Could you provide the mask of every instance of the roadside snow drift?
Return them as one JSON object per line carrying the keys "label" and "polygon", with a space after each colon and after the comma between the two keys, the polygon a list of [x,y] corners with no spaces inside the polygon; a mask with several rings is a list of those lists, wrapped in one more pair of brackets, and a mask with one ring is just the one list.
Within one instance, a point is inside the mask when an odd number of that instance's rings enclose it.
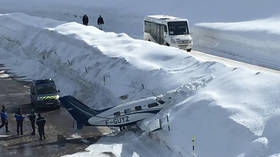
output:
{"label": "roadside snow drift", "polygon": [[200,50],[206,51],[208,53],[220,56],[222,56],[249,63],[275,69],[280,69],[280,44],[279,46],[280,38],[280,17],[275,17],[266,19],[250,21],[241,22],[223,23],[202,23],[196,24],[193,30],[193,34],[195,42],[195,47]]}
{"label": "roadside snow drift", "polygon": [[[280,75],[263,71],[256,71],[227,66],[214,62],[203,62],[197,60],[184,51],[140,40],[136,40],[123,33],[119,34],[101,31],[94,27],[86,26],[73,22],[66,22],[34,17],[19,13],[0,15],[0,61],[17,73],[31,79],[54,78],[62,93],[74,95],[94,108],[103,108],[154,95],[167,94],[175,98],[174,104],[166,108],[154,118],[164,118],[169,114],[171,131],[167,131],[167,123],[163,122],[164,129],[151,134],[153,141],[143,141],[137,137],[135,141],[131,140],[134,134],[127,133],[118,140],[107,139],[89,147],[87,152],[75,154],[72,156],[88,156],[93,154],[97,156],[166,156],[191,156],[191,137],[196,136],[195,148],[198,156],[225,157],[238,157],[275,156],[279,155],[280,124],[276,123],[280,120],[280,88]],[[126,143],[133,141],[131,146]],[[159,146],[153,146],[159,143]]]}
{"label": "roadside snow drift", "polygon": [[[1,49],[10,53],[4,53],[3,56],[13,55],[10,66],[15,66],[13,69],[18,71],[21,75],[27,74],[30,79],[46,77],[54,77],[61,75],[77,82],[87,88],[93,89],[90,93],[79,91],[85,94],[82,98],[92,98],[90,106],[97,102],[94,107],[101,107],[114,106],[122,103],[121,95],[128,98],[125,101],[133,100],[153,95],[157,95],[176,88],[180,85],[189,83],[190,81],[199,79],[207,81],[212,79],[211,74],[214,66],[223,66],[210,62],[200,62],[196,60],[183,51],[175,48],[169,48],[153,43],[140,40],[135,40],[124,34],[118,34],[110,32],[106,33],[94,27],[87,27],[74,22],[70,23],[34,17],[19,13],[14,14],[6,14],[0,15],[1,25],[0,40],[1,38]],[[25,59],[24,62],[14,61],[15,57],[20,57],[21,60]],[[66,87],[65,94],[73,94],[68,92]],[[7,58],[3,62],[8,63]],[[39,61],[34,64],[34,60]],[[36,64],[36,66],[31,65]]]}

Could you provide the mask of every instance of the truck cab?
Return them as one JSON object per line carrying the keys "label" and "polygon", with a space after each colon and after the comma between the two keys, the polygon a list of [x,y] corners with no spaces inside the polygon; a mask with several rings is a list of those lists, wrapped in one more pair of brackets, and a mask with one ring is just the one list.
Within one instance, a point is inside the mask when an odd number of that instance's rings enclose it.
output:
{"label": "truck cab", "polygon": [[36,80],[32,81],[31,90],[30,88],[31,102],[32,104],[36,110],[54,110],[59,108],[60,106],[59,97],[59,93],[60,91],[56,89],[56,87],[55,82],[51,79],[48,79],[44,80]]}

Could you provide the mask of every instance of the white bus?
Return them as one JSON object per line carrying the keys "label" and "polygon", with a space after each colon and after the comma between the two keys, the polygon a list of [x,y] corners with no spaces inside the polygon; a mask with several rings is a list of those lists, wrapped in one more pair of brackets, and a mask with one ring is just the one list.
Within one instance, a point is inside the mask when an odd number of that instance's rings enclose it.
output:
{"label": "white bus", "polygon": [[146,40],[169,46],[177,47],[181,49],[187,50],[189,53],[192,49],[193,43],[190,33],[187,19],[182,19],[177,17],[162,15],[149,15],[144,18],[144,40]]}

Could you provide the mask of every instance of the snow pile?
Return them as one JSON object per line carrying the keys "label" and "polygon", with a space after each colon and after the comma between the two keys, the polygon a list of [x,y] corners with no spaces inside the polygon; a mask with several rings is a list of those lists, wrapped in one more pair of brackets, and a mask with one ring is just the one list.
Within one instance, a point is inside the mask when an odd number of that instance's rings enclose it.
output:
{"label": "snow pile", "polygon": [[[196,136],[196,152],[199,156],[236,157],[277,156],[279,152],[279,135],[280,127],[278,123],[280,115],[279,99],[280,89],[280,76],[271,72],[249,70],[227,66],[214,62],[203,62],[197,60],[184,51],[175,48],[163,46],[157,44],[131,38],[125,34],[108,33],[101,31],[94,27],[87,27],[74,22],[66,22],[34,17],[18,13],[0,15],[0,51],[1,57],[0,61],[11,68],[18,74],[26,76],[31,79],[54,78],[62,93],[76,96],[95,108],[103,108],[117,105],[124,102],[160,94],[168,94],[176,98],[173,106],[169,106],[156,116],[163,118],[168,114],[170,119],[171,132],[166,129],[168,123],[164,122],[164,129],[152,134],[153,141],[145,141],[149,139],[144,135],[144,141],[138,138],[130,144],[127,143],[136,135],[132,134],[126,134],[119,139],[109,138],[89,147],[87,152],[76,154],[72,156],[88,156],[93,154],[97,156],[154,156],[191,156],[191,137]],[[157,146],[157,139],[162,144]]]}
{"label": "snow pile", "polygon": [[[85,150],[88,152],[83,152],[77,153],[73,155],[67,155],[64,157],[74,157],[78,156],[83,157],[109,157],[107,156],[116,157],[145,157],[143,156],[150,157],[175,157],[176,155],[175,153],[170,150],[166,149],[160,142],[156,141],[153,140],[146,136],[138,136],[131,132],[129,132],[124,135],[126,136],[114,137],[105,137],[100,140],[95,144],[90,146]],[[152,150],[149,146],[153,146]],[[113,145],[111,144],[114,143]]]}
{"label": "snow pile", "polygon": [[227,57],[257,65],[259,65],[275,69],[280,69],[280,48],[279,44],[280,40],[280,17],[275,17],[273,18],[243,22],[223,23],[202,23],[196,24],[193,30],[193,34],[195,42],[195,47],[200,50],[205,51],[211,54]]}
{"label": "snow pile", "polygon": [[280,137],[278,133],[280,128],[280,124],[275,121],[279,120],[280,114],[279,96],[280,92],[279,87],[279,75],[267,73],[258,73],[240,69],[234,69],[218,76],[196,94],[177,104],[164,114],[171,116],[171,132],[163,131],[156,134],[159,138],[167,143],[182,154],[190,154],[192,147],[192,136],[196,137],[195,145],[198,156],[237,156],[242,154],[247,157],[268,156],[275,153],[279,153],[279,141]]}
{"label": "snow pile", "polygon": [[[86,91],[79,91],[78,97],[85,100],[99,109],[110,106],[114,106],[122,103],[122,96],[129,97],[124,101],[129,101],[153,95],[157,95],[176,88],[198,78],[206,81],[212,78],[211,74],[214,66],[222,66],[211,62],[200,62],[196,60],[183,51],[175,48],[169,48],[153,43],[140,40],[135,40],[124,34],[106,33],[94,27],[87,27],[73,22],[69,23],[31,17],[24,14],[17,13],[15,14],[0,15],[1,27],[2,31],[0,32],[1,46],[4,52],[3,56],[8,55],[16,55],[20,60],[27,59],[23,62],[18,60],[16,62],[13,56],[10,62],[5,58],[4,62],[9,64],[19,75],[26,75],[31,79],[51,77],[59,81],[56,76],[61,75],[89,89]],[[62,94],[74,94],[66,88],[62,86],[58,87],[67,90]],[[34,64],[34,60],[39,61]],[[36,67],[31,66],[36,63]],[[13,64],[9,63],[17,62]]]}

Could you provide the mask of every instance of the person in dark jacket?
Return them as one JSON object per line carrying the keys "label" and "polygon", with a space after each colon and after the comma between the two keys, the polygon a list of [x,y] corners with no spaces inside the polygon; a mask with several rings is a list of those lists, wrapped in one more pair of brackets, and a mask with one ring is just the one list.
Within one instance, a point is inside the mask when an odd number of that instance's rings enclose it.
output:
{"label": "person in dark jacket", "polygon": [[98,26],[100,30],[103,30],[103,27],[102,29],[104,22],[103,18],[100,14],[99,17],[97,21]]}
{"label": "person in dark jacket", "polygon": [[9,132],[8,127],[8,115],[6,111],[5,107],[3,104],[2,109],[0,114],[1,118],[1,122],[2,122],[0,127],[1,129],[4,125],[6,129],[6,133]]}
{"label": "person in dark jacket", "polygon": [[85,14],[82,19],[83,22],[84,23],[82,24],[87,26],[89,21],[88,16]]}
{"label": "person in dark jacket", "polygon": [[28,115],[28,117],[31,123],[32,131],[31,135],[35,135],[35,126],[36,116],[34,110],[33,111],[32,109],[31,114]]}
{"label": "person in dark jacket", "polygon": [[18,111],[15,115],[16,120],[17,124],[17,134],[18,136],[20,132],[20,135],[23,135],[23,121],[25,117],[23,116],[20,109],[18,109]]}
{"label": "person in dark jacket", "polygon": [[44,128],[46,121],[44,117],[42,117],[40,113],[38,113],[38,117],[36,121],[37,127],[38,125],[38,130],[40,138],[39,140],[41,141],[43,139],[41,138],[46,139],[45,135]]}

